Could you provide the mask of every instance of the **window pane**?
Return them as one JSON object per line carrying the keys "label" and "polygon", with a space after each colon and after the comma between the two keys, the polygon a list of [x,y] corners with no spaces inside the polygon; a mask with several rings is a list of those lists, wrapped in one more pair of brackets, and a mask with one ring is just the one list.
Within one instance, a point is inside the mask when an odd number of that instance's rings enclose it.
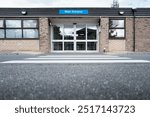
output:
{"label": "window pane", "polygon": [[77,50],[85,50],[86,48],[86,42],[77,42]]}
{"label": "window pane", "polygon": [[53,39],[56,40],[62,40],[63,36],[63,27],[58,25],[54,25],[53,28]]}
{"label": "window pane", "polygon": [[96,50],[96,46],[97,42],[88,42],[87,45],[87,50]]}
{"label": "window pane", "polygon": [[109,32],[109,36],[112,38],[121,38],[125,37],[124,33],[124,29],[110,29]]}
{"label": "window pane", "polygon": [[4,21],[2,20],[0,20],[0,28],[3,28],[4,26]]}
{"label": "window pane", "polygon": [[22,38],[22,33],[21,29],[6,29],[6,38]]}
{"label": "window pane", "polygon": [[124,28],[124,20],[110,20],[110,27],[113,28]]}
{"label": "window pane", "polygon": [[4,38],[4,30],[2,29],[0,29],[0,38]]}
{"label": "window pane", "polygon": [[87,39],[91,40],[95,40],[96,38],[97,27],[95,26],[87,26]]}
{"label": "window pane", "polygon": [[64,45],[64,50],[74,50],[74,46],[73,42],[65,42]]}
{"label": "window pane", "polygon": [[21,20],[6,20],[6,27],[9,28],[21,28]]}
{"label": "window pane", "polygon": [[36,29],[24,29],[23,32],[23,38],[38,38],[38,30]]}
{"label": "window pane", "polygon": [[24,20],[23,23],[23,27],[27,28],[27,27],[31,28],[29,27],[36,28],[37,26],[37,20]]}
{"label": "window pane", "polygon": [[74,30],[73,25],[65,25],[64,28],[64,39],[67,40],[73,40],[74,38]]}
{"label": "window pane", "polygon": [[62,50],[63,46],[62,47],[62,42],[54,42],[53,45],[53,50]]}
{"label": "window pane", "polygon": [[84,25],[77,25],[76,28],[76,39],[79,40],[85,40],[86,38],[86,26]]}

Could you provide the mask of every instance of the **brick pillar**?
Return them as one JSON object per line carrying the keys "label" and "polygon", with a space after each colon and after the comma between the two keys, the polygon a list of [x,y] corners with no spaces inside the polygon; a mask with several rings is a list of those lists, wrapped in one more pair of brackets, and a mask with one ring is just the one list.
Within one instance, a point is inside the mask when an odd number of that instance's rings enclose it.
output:
{"label": "brick pillar", "polygon": [[133,18],[126,18],[126,51],[133,51]]}
{"label": "brick pillar", "polygon": [[39,42],[40,47],[40,51],[46,53],[50,52],[50,38],[49,23],[48,18],[39,18],[39,24],[40,30],[39,28],[40,36],[40,44]]}
{"label": "brick pillar", "polygon": [[100,29],[101,27],[100,38],[100,52],[103,52],[104,47],[106,51],[106,52],[110,49],[108,48],[109,46],[108,33],[108,29],[109,25],[108,22],[109,24],[109,19],[107,18],[102,17],[100,21],[101,21],[100,24],[101,24]]}

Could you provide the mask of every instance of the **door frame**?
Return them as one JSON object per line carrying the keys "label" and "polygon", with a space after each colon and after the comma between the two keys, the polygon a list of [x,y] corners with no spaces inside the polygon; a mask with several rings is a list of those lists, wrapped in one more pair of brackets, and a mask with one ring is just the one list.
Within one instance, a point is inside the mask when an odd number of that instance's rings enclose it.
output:
{"label": "door frame", "polygon": [[[100,26],[97,25],[99,24],[93,23],[76,23],[78,24],[70,23],[54,23],[50,25],[50,35],[51,33],[50,39],[51,37],[50,41],[51,47],[51,52],[54,53],[98,53],[99,51],[99,44],[100,38],[99,40],[100,36],[99,34]],[[63,26],[63,30],[64,29],[64,25],[70,25],[68,24],[72,24],[74,29],[74,32],[76,32],[76,25],[85,25],[86,27],[86,36],[85,40],[76,40],[76,33],[74,33],[74,39],[72,40],[64,40],[64,35],[62,40],[53,40],[53,25],[58,25]],[[95,40],[87,40],[87,26],[90,25],[96,25],[97,27],[97,32],[96,30],[97,36],[96,34],[97,39]],[[61,46],[63,46],[61,51],[59,51],[53,50],[53,42],[62,42],[63,45]],[[74,46],[74,50],[64,50],[64,42],[73,42]],[[97,50],[87,50],[87,42],[97,42],[96,49]],[[77,42],[84,42],[86,43],[85,47],[86,45],[86,49],[82,51],[83,50],[77,50]]]}

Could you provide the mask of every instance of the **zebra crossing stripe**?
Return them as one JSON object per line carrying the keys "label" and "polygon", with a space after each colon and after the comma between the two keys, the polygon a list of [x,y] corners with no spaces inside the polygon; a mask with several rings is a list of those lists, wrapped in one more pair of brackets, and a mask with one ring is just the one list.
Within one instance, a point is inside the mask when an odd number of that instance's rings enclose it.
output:
{"label": "zebra crossing stripe", "polygon": [[0,62],[3,63],[12,63],[10,64],[17,63],[38,63],[36,64],[43,63],[41,64],[48,63],[67,63],[65,64],[70,63],[150,63],[150,61],[146,60],[134,60],[130,58],[124,57],[115,56],[101,55],[94,56],[92,55],[85,55],[87,56],[81,55],[76,55],[78,56],[74,55],[48,55],[46,56],[41,56],[34,58],[28,58],[20,60],[15,60]]}
{"label": "zebra crossing stripe", "polygon": [[110,58],[106,57],[108,58],[26,58],[26,60],[121,60],[132,59],[130,58],[123,57],[121,58],[122,57],[114,58]]}
{"label": "zebra crossing stripe", "polygon": [[20,64],[23,63],[38,63],[36,64],[43,63],[41,64],[48,63],[67,63],[65,64],[70,63],[150,63],[150,61],[142,60],[68,60],[70,61],[66,60],[56,60],[42,61],[44,60],[40,61],[34,61],[30,60],[32,61],[21,60],[17,60],[15,61],[10,61],[0,62],[3,63],[12,63],[10,64],[17,63],[15,64],[20,63]]}

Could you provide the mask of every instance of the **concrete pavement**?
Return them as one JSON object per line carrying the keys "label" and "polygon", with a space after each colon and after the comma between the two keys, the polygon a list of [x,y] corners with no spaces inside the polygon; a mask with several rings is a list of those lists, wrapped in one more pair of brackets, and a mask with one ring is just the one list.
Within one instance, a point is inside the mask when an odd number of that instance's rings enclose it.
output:
{"label": "concrete pavement", "polygon": [[[150,63],[137,62],[133,63],[101,63],[64,63],[60,64],[56,63],[45,63],[47,64],[39,63],[34,64],[26,63],[27,64],[21,63],[3,63],[1,62],[16,61],[40,61],[43,57],[42,61],[49,61],[50,55],[6,55],[4,56],[0,55],[0,99],[37,99],[41,100],[48,99],[71,99],[69,100],[76,99],[81,99],[85,100],[89,99],[92,100],[97,99],[101,100],[118,99],[132,100],[143,99],[150,99],[150,74],[149,76],[150,70]],[[95,55],[95,57],[91,57],[91,61],[94,61],[96,57],[100,58],[99,61],[103,60],[104,61],[116,61],[121,60],[126,61],[133,60],[138,60],[149,61],[150,59],[149,54],[140,55],[128,55],[122,54],[124,55],[118,54],[120,55]],[[54,59],[59,58],[55,53],[52,57]],[[73,55],[77,58],[81,55]],[[86,59],[81,59],[84,61]]]}

